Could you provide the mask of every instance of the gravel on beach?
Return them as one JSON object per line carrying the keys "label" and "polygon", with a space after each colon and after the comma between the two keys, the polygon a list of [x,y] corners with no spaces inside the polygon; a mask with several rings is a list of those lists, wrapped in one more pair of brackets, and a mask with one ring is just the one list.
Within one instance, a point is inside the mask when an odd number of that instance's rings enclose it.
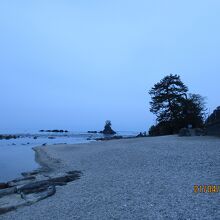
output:
{"label": "gravel on beach", "polygon": [[0,215],[0,219],[11,220],[63,220],[83,219],[89,220],[122,219],[127,220],[132,219],[206,219],[215,220],[220,219],[220,193],[194,193],[194,185],[220,185],[220,138],[212,137],[187,137],[166,136],[162,137],[149,137],[136,139],[105,141],[107,142],[94,142],[87,144],[41,146],[36,149],[36,157],[40,164],[46,165],[53,169],[55,173],[63,172],[73,170],[79,170],[83,173],[80,179],[57,188],[57,193],[53,196],[32,205],[20,208],[15,211]]}

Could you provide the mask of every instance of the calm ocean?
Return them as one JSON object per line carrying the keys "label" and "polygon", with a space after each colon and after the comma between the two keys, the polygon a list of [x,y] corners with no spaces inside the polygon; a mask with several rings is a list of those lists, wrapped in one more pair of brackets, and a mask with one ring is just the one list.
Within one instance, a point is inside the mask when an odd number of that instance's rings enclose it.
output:
{"label": "calm ocean", "polygon": [[[20,134],[16,134],[22,137],[8,140],[0,140],[0,182],[8,181],[21,176],[21,173],[33,170],[38,168],[39,166],[35,161],[35,154],[32,148],[36,146],[40,146],[44,144],[50,145],[64,143],[68,144],[87,143],[94,141],[95,138],[103,137],[103,134],[90,134],[86,132],[70,132],[66,133],[42,133]],[[137,135],[137,132],[117,132],[117,135],[121,135],[125,137]]]}

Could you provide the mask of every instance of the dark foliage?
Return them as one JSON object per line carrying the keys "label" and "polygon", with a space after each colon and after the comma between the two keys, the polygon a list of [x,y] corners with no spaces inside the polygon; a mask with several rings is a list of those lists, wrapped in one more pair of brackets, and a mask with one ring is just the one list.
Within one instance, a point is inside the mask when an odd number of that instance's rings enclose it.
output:
{"label": "dark foliage", "polygon": [[205,103],[203,97],[197,94],[188,94],[188,89],[186,85],[181,81],[180,76],[170,74],[162,79],[160,82],[155,84],[153,88],[149,92],[152,100],[150,103],[150,111],[156,115],[158,124],[156,126],[152,126],[149,131],[149,134],[154,136],[157,135],[166,135],[171,134],[178,133],[181,128],[188,127],[189,124],[194,128],[203,126],[205,107]]}
{"label": "dark foliage", "polygon": [[206,125],[212,125],[210,124],[220,123],[220,106],[216,108],[211,115],[210,114],[206,121]]}
{"label": "dark foliage", "polygon": [[182,101],[183,97],[185,97],[188,90],[188,88],[181,82],[180,77],[180,76],[171,74],[171,75],[164,77],[160,82],[155,84],[153,88],[148,92],[151,96],[152,100],[150,103],[151,106],[150,111],[155,114],[156,114],[158,122],[167,121],[171,121],[177,118],[181,107],[180,102]]}

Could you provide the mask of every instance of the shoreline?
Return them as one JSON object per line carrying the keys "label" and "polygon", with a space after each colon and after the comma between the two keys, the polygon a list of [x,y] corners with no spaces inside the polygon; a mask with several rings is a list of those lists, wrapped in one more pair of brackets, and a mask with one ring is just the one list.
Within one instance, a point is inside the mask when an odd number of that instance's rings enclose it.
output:
{"label": "shoreline", "polygon": [[79,179],[81,175],[81,171],[74,170],[70,170],[65,172],[57,172],[61,170],[59,170],[61,162],[59,159],[52,158],[41,146],[31,148],[35,153],[35,159],[36,163],[38,163],[40,167],[31,171],[21,173],[21,177],[5,182],[0,183],[0,218],[10,212],[17,210],[22,207],[30,206],[42,200],[44,200],[54,195],[57,190],[57,186],[64,186],[68,183]]}
{"label": "shoreline", "polygon": [[[39,163],[39,170],[41,170],[43,172],[48,171],[46,172],[51,172],[55,170],[59,166],[60,162],[60,160],[58,159],[51,158],[48,154],[42,147],[43,146],[37,146],[32,148],[35,154],[35,160],[38,165]],[[52,145],[47,145],[50,146],[54,146]]]}
{"label": "shoreline", "polygon": [[[82,171],[83,175],[76,181],[57,188],[55,194],[28,207],[18,208],[16,212],[9,212],[0,216],[7,220],[20,219],[28,219],[33,212],[32,219],[99,219],[120,218],[120,216],[129,219],[140,218],[138,219],[149,218],[155,219],[159,216],[162,218],[169,216],[176,219],[180,218],[207,219],[211,216],[217,217],[217,213],[213,213],[217,206],[220,194],[200,194],[194,195],[193,190],[193,184],[220,184],[217,180],[220,174],[218,170],[211,168],[220,166],[219,159],[220,151],[219,147],[220,139],[213,137],[188,137],[165,136],[161,137],[156,137],[140,138],[93,142],[85,144],[63,145],[51,145],[34,147],[36,161],[46,170],[45,174],[52,178],[58,175],[78,170],[78,174]],[[193,212],[192,206],[202,206],[206,203],[206,209],[202,209],[200,213]]]}
{"label": "shoreline", "polygon": [[[45,171],[52,172],[56,170],[57,169],[61,168],[61,161],[60,159],[52,158],[47,152],[45,147],[50,147],[48,148],[55,146],[64,146],[64,144],[48,144],[50,145],[40,146],[36,146],[31,149],[35,152],[35,159],[36,163],[40,165],[40,168],[38,169],[42,169],[43,173]],[[146,136],[140,137],[136,136],[128,137],[117,136],[113,136],[111,137],[103,138],[99,138],[96,140],[94,139],[87,143],[81,143],[65,144],[65,146],[72,146],[77,145],[75,146],[82,145],[88,145],[96,143],[102,143],[109,142],[117,140],[133,140],[143,138],[151,138],[150,136]],[[169,136],[174,136],[172,135],[166,135]]]}
{"label": "shoreline", "polygon": [[[55,173],[59,171],[62,167],[62,162],[60,159],[51,157],[48,153],[47,151],[48,151],[47,147],[50,148],[56,146],[63,146],[61,147],[67,146],[65,147],[71,146],[86,145],[84,146],[94,145],[92,144],[110,143],[118,140],[123,141],[131,140],[132,141],[139,140],[143,138],[152,138],[156,139],[163,138],[171,138],[171,137],[191,139],[196,138],[202,137],[210,139],[219,139],[219,136],[191,136],[189,137],[179,136],[176,134],[172,135],[156,136],[136,137],[138,136],[131,137],[115,138],[114,137],[109,139],[110,138],[103,139],[103,138],[86,143],[81,143],[65,144],[67,143],[61,144],[63,143],[57,144],[53,144],[31,147],[34,152],[34,158],[35,162],[39,165],[39,168],[31,170],[27,172],[21,172],[20,175],[23,176],[22,174],[25,173],[31,173],[36,171],[39,173]],[[13,179],[8,181],[8,182],[13,181]],[[19,177],[15,178],[19,180]]]}

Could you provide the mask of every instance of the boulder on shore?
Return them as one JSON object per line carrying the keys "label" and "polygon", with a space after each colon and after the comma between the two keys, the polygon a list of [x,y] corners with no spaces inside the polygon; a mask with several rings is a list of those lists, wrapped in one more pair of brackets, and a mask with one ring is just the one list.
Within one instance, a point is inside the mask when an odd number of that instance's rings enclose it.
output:
{"label": "boulder on shore", "polygon": [[179,135],[180,137],[185,136],[203,136],[204,134],[204,130],[200,128],[194,128],[196,129],[188,128],[182,128],[181,130],[180,128]]}
{"label": "boulder on shore", "polygon": [[181,130],[180,128],[179,135],[180,137],[187,136],[191,136],[190,132],[188,128],[182,128]]}
{"label": "boulder on shore", "polygon": [[105,141],[114,140],[123,139],[123,136],[115,135],[117,136],[108,136],[101,138],[97,138],[94,140],[99,141]]}
{"label": "boulder on shore", "polygon": [[142,132],[144,133],[140,132],[136,137],[136,138],[143,137],[147,137],[147,136],[146,132]]}

